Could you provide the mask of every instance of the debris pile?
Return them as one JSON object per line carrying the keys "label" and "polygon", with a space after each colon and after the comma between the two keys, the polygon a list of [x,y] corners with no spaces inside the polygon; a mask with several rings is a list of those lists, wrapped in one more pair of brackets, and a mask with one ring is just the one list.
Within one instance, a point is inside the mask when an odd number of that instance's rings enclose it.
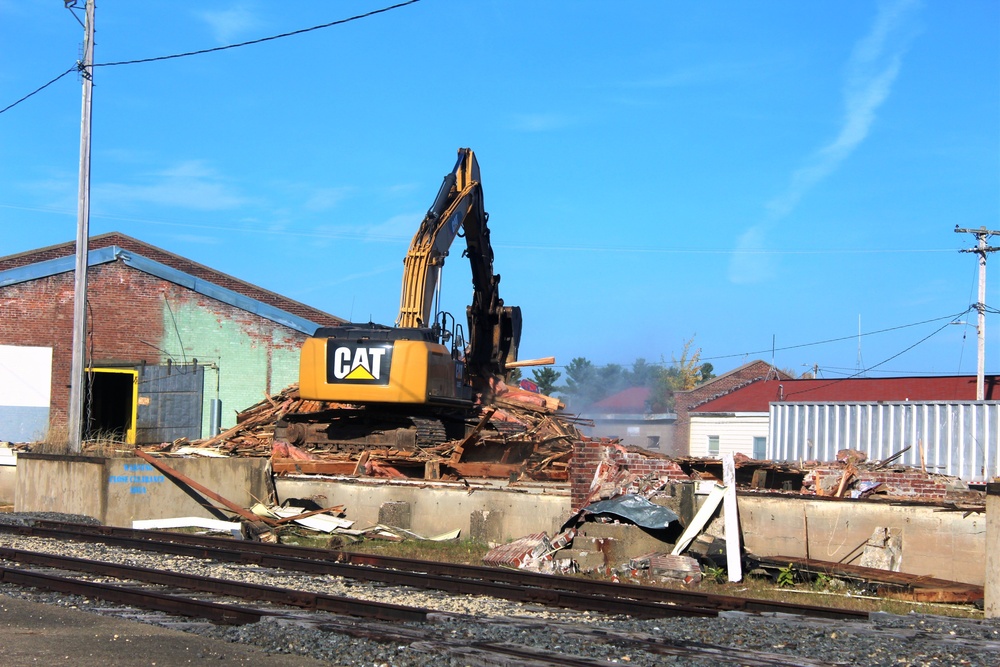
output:
{"label": "debris pile", "polygon": [[292,385],[239,413],[237,425],[213,437],[190,442],[184,439],[149,449],[176,452],[182,449],[190,453],[221,452],[225,455],[271,457],[275,474],[304,473],[369,476],[386,478],[454,480],[473,477],[500,478],[511,480],[567,481],[573,442],[582,439],[572,416],[559,413],[563,406],[557,399],[495,383],[495,396],[489,405],[481,406],[476,416],[480,422],[463,437],[428,446],[401,447],[382,444],[365,445],[360,451],[345,451],[323,444],[303,444],[296,446],[275,436],[276,425],[288,415],[300,415],[341,409],[351,410],[353,406],[307,400],[300,397],[297,385]]}

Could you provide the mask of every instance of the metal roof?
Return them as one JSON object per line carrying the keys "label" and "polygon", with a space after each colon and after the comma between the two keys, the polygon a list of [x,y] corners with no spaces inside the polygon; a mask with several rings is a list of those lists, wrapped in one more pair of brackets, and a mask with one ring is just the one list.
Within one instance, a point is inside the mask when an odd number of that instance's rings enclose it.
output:
{"label": "metal roof", "polygon": [[[118,246],[109,246],[88,251],[88,267],[118,261],[130,267],[248,312],[311,336],[319,326],[315,322],[197,277]],[[0,272],[0,288],[43,278],[75,270],[75,256],[67,256],[54,259],[46,260]]]}
{"label": "metal roof", "polygon": [[[976,396],[976,376],[941,376],[934,377],[859,378],[829,379],[758,380],[693,408],[691,413],[746,412],[768,412],[771,402],[807,403],[832,402],[848,403],[918,401],[973,401]],[[1000,399],[999,377],[986,376],[985,400]]]}

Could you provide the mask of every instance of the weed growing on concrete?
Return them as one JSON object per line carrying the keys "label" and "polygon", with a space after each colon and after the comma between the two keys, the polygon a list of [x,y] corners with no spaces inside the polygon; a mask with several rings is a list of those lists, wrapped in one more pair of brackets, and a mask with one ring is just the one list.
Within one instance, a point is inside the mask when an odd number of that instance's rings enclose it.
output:
{"label": "weed growing on concrete", "polygon": [[780,569],[777,576],[777,582],[778,586],[783,588],[787,587],[791,587],[795,585],[796,579],[793,566],[790,562],[786,567]]}

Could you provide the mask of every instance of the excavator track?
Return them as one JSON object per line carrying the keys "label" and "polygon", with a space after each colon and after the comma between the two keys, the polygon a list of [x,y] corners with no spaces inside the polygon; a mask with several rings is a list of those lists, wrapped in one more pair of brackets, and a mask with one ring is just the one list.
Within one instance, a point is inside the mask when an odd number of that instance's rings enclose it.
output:
{"label": "excavator track", "polygon": [[354,454],[370,449],[388,447],[404,451],[414,451],[420,448],[436,446],[453,439],[460,439],[464,431],[464,423],[453,426],[450,433],[445,421],[439,417],[406,415],[369,408],[339,408],[320,412],[288,414],[275,425],[275,439],[286,441],[298,447],[316,447],[332,452]]}

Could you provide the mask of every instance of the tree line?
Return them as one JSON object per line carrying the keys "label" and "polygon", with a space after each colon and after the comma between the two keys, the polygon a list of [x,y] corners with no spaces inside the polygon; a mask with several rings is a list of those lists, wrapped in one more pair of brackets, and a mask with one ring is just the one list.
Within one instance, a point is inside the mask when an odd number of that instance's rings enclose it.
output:
{"label": "tree line", "polygon": [[643,358],[637,358],[630,367],[618,364],[597,365],[583,357],[574,358],[564,368],[564,372],[556,371],[552,366],[532,369],[532,379],[542,394],[557,395],[565,400],[569,409],[580,413],[603,399],[632,387],[648,387],[651,392],[645,408],[651,413],[672,412],[674,407],[674,393],[692,388],[715,377],[713,364],[700,362],[701,349],[692,350],[693,342],[693,338],[685,343],[680,358],[672,358],[671,363],[649,363]]}

